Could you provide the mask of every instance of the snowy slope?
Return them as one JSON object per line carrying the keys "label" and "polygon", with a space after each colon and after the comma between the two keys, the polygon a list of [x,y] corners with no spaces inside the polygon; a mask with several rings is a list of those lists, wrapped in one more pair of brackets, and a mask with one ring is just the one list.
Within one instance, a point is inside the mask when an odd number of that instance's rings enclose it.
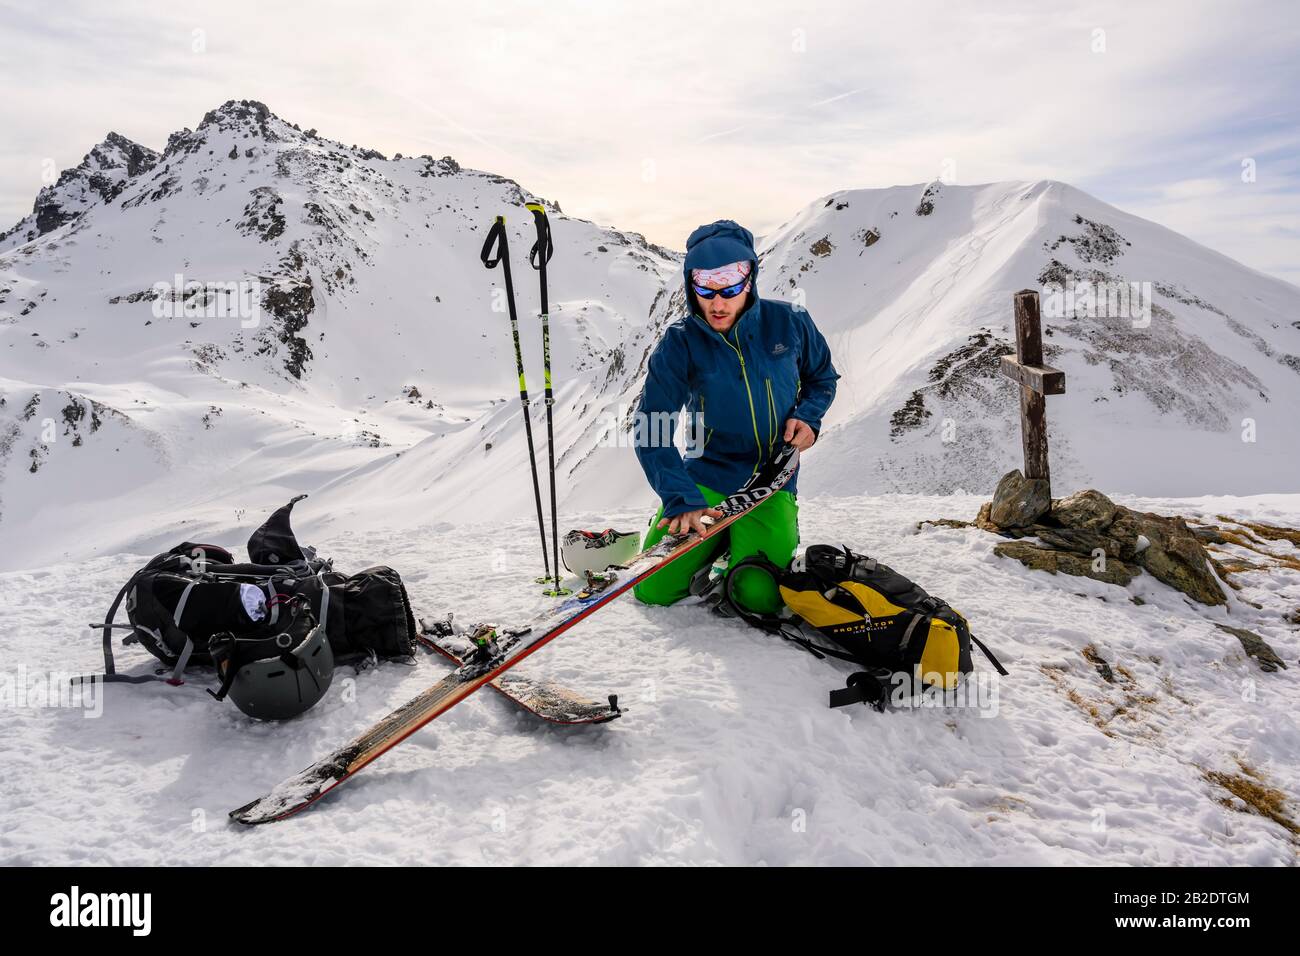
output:
{"label": "snowy slope", "polygon": [[[999,684],[995,707],[874,712],[866,708],[826,709],[826,692],[843,681],[843,669],[697,607],[650,608],[618,600],[522,665],[595,696],[618,691],[626,717],[599,727],[556,728],[529,720],[493,694],[481,693],[424,729],[310,811],[283,823],[245,831],[227,824],[225,814],[309,763],[447,672],[442,662],[423,658],[415,668],[387,664],[358,676],[342,668],[325,699],[300,719],[277,725],[254,722],[202,692],[212,681],[199,671],[187,686],[109,686],[97,720],[70,708],[0,708],[0,751],[9,769],[0,802],[0,864],[375,864],[506,863],[1294,865],[1296,840],[1282,824],[1248,812],[1217,781],[1251,774],[1292,798],[1300,791],[1300,729],[1295,706],[1300,636],[1277,611],[1300,606],[1300,572],[1252,580],[1231,611],[1196,609],[1144,574],[1129,592],[1110,585],[1034,572],[990,554],[995,537],[975,530],[914,530],[918,519],[973,514],[978,497],[876,497],[807,499],[801,522],[806,541],[847,541],[889,561],[959,607],[1012,673]],[[345,569],[383,559],[402,569],[421,613],[453,609],[463,618],[522,619],[541,598],[520,583],[534,548],[527,519],[500,525],[415,524],[408,532],[338,534],[327,549]],[[98,639],[77,624],[99,616],[137,554],[0,573],[8,660],[20,659],[38,689],[45,674],[99,668]],[[1300,495],[1234,499],[1124,500],[1132,506],[1186,514],[1248,513],[1275,523],[1300,526]],[[1291,667],[1263,675],[1213,619],[1256,629]],[[127,647],[118,662],[131,673],[146,672],[152,658]],[[613,515],[618,527],[636,527],[639,511]],[[1114,683],[1102,678],[1098,658],[1114,669]],[[309,499],[295,514],[305,520],[314,509]]]}
{"label": "snowy slope", "polygon": [[[426,493],[432,476],[461,463],[480,464],[472,487],[501,512],[514,513],[518,488],[513,471],[525,455],[508,320],[492,290],[503,280],[478,264],[478,250],[495,214],[507,215],[523,336],[535,395],[540,392],[536,273],[524,264],[536,230],[520,204],[532,197],[511,181],[430,157],[390,159],[298,130],[257,104],[240,101],[210,112],[196,130],[174,134],[156,166],[130,179],[111,204],[100,203],[67,225],[0,256],[0,529],[10,567],[90,549],[116,550],[188,528],[213,534],[289,489],[312,491],[350,475],[373,498],[399,486]],[[636,237],[568,218],[550,206],[559,263],[551,283],[552,357],[564,412],[597,391],[628,328],[644,322],[663,278],[678,271],[674,257]],[[414,448],[420,464],[395,475],[378,466]],[[233,298],[208,291],[208,284],[236,284]],[[464,506],[449,492],[443,507]],[[238,312],[245,299],[259,308]]]}
{"label": "snowy slope", "polygon": [[[414,514],[450,521],[517,516],[530,494],[510,335],[498,296],[502,275],[481,269],[476,254],[494,214],[509,221],[526,363],[535,400],[540,390],[536,274],[524,264],[534,231],[520,204],[531,195],[508,179],[429,157],[391,159],[293,127],[257,103],[231,101],[171,138],[161,157],[113,135],[37,200],[53,227],[32,239],[32,217],[12,229],[0,261],[0,543],[0,567],[154,545],[179,533],[214,538],[233,526],[242,510],[268,508],[290,491],[312,491],[329,506],[313,530],[402,526]],[[1049,402],[1055,486],[1153,494],[1252,493],[1293,489],[1300,456],[1290,411],[1300,399],[1300,291],[1057,182],[851,190],[820,199],[761,242],[763,293],[805,303],[831,343],[843,380],[804,493],[985,491],[1020,457],[1015,387],[998,374],[997,358],[1011,349],[1011,293],[1048,282],[1121,280],[1150,283],[1154,299],[1151,327],[1083,315],[1046,318],[1048,361],[1066,370],[1068,393]],[[561,511],[655,504],[627,446],[611,439],[638,398],[647,357],[665,326],[685,313],[678,254],[562,214],[551,205],[557,252],[550,271]],[[259,308],[251,315],[222,313],[231,300],[184,284],[241,283]],[[544,434],[542,402],[533,402],[534,432]]]}
{"label": "snowy slope", "polygon": [[[800,487],[834,493],[985,490],[1021,458],[1017,387],[998,373],[998,356],[1014,352],[1013,294],[1020,289],[1089,282],[1150,283],[1153,299],[1150,326],[1137,329],[1129,318],[1089,317],[1081,307],[1060,318],[1044,315],[1046,362],[1066,372],[1067,394],[1047,401],[1054,487],[1060,494],[1084,487],[1148,494],[1256,493],[1300,490],[1300,454],[1294,417],[1300,392],[1300,289],[1249,269],[1151,222],[1126,214],[1062,183],[1046,181],[963,187],[932,185],[839,192],[811,206],[764,241],[766,281],[786,297],[798,293],[829,340],[843,378],[822,439],[824,457]],[[1242,441],[1245,420],[1254,421],[1255,442]]]}
{"label": "snowy slope", "polygon": [[[1146,283],[1150,288],[1151,324],[1137,329],[1127,317],[1089,316],[1083,307],[1045,320],[1047,360],[1066,372],[1068,395],[1050,399],[1054,486],[1062,493],[1091,485],[1121,492],[1172,494],[1282,492],[1300,487],[1300,451],[1293,416],[1300,392],[1300,289],[1245,267],[1150,222],[1130,216],[1064,184],[1046,181],[952,188],[937,184],[842,192],[817,202],[759,243],[763,294],[803,302],[826,335],[843,377],[815,461],[802,478],[804,493],[950,492],[991,488],[1021,458],[1018,393],[999,372],[998,357],[1015,351],[1011,296],[1020,289],[1090,282]],[[606,418],[572,417],[589,402],[626,409],[636,406],[649,353],[665,326],[686,312],[682,285],[674,275],[651,306],[649,322],[632,328],[600,389],[562,403],[557,443],[567,510],[653,501],[630,451],[599,442]],[[385,485],[410,494],[410,505],[454,518],[429,491],[455,488],[449,499],[460,502],[482,478],[475,468],[436,468],[427,447],[384,466]],[[343,510],[364,499],[362,481],[351,482],[330,503]],[[371,510],[368,520],[384,523],[383,511]]]}

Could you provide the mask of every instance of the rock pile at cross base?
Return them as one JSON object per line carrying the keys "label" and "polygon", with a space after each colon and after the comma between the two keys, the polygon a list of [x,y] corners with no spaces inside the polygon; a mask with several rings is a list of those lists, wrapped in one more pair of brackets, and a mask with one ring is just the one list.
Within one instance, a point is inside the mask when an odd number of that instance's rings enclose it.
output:
{"label": "rock pile at cross base", "polygon": [[[995,546],[994,553],[1020,561],[1031,569],[1081,576],[1125,587],[1143,570],[1201,604],[1214,607],[1228,605],[1227,595],[1212,569],[1215,565],[1202,542],[1216,540],[1216,528],[1191,528],[1183,517],[1139,512],[1113,502],[1100,492],[1089,488],[1060,499],[1052,499],[1046,479],[1027,479],[1018,468],[1006,474],[999,482],[992,501],[984,503],[973,522],[945,520],[930,523],[952,527],[975,527],[1013,540]],[[1267,672],[1287,667],[1264,639],[1249,631],[1215,622],[1224,631],[1237,637],[1245,650]]]}
{"label": "rock pile at cross base", "polygon": [[1022,561],[1030,568],[1075,574],[1125,586],[1143,569],[1200,603],[1212,606],[1227,604],[1227,597],[1211,570],[1210,559],[1197,536],[1180,516],[1168,517],[1134,510],[1116,504],[1099,491],[1088,489],[1060,499],[1051,499],[1045,479],[1026,479],[1018,469],[1001,478],[992,501],[982,507],[974,522],[975,526],[1011,538],[1037,537],[1042,546],[1021,540],[996,546],[996,553]]}

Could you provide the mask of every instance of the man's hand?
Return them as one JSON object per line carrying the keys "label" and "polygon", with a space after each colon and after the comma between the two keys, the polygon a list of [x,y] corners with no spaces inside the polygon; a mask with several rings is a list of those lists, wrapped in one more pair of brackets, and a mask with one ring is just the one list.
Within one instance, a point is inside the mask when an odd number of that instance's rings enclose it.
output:
{"label": "man's hand", "polygon": [[701,519],[705,516],[715,519],[722,517],[722,512],[714,508],[706,508],[683,513],[670,518],[662,518],[656,526],[660,529],[667,527],[669,534],[676,535],[695,531],[702,536],[706,534],[707,530]]}
{"label": "man's hand", "polygon": [[797,419],[792,418],[787,420],[783,440],[788,443],[792,444],[801,452],[805,451],[815,443],[817,436],[813,429],[807,424]]}

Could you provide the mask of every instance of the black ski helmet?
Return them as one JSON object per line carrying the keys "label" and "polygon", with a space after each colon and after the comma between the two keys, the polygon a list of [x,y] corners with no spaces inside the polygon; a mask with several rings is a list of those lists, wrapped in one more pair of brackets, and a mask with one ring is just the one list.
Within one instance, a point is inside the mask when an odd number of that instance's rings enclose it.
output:
{"label": "black ski helmet", "polygon": [[258,633],[237,635],[227,632],[213,636],[209,647],[222,679],[221,689],[212,695],[219,701],[228,695],[238,708],[249,717],[265,720],[285,720],[303,713],[323,697],[331,684],[334,668],[334,656],[324,627],[318,624],[305,602],[295,601],[288,605],[289,614],[277,615],[281,621]]}

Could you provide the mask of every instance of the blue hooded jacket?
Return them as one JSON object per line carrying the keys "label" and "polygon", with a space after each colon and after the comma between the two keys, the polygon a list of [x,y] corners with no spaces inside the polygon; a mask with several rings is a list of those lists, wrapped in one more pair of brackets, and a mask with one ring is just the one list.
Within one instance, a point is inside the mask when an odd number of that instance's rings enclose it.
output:
{"label": "blue hooded jacket", "polygon": [[[782,301],[761,299],[757,293],[758,261],[751,233],[731,220],[722,220],[696,229],[688,238],[684,269],[689,315],[670,325],[651,355],[638,412],[650,423],[643,435],[658,437],[662,434],[652,422],[684,411],[696,421],[703,451],[685,459],[673,444],[637,436],[636,453],[649,482],[661,499],[665,518],[708,506],[695,485],[699,484],[726,495],[740,488],[781,443],[787,418],[800,419],[819,433],[823,417],[835,396],[837,375],[827,343],[807,312]],[[715,331],[697,311],[690,281],[691,269],[711,269],[742,260],[752,261],[750,301],[726,335]],[[797,473],[784,490],[795,492]]]}

